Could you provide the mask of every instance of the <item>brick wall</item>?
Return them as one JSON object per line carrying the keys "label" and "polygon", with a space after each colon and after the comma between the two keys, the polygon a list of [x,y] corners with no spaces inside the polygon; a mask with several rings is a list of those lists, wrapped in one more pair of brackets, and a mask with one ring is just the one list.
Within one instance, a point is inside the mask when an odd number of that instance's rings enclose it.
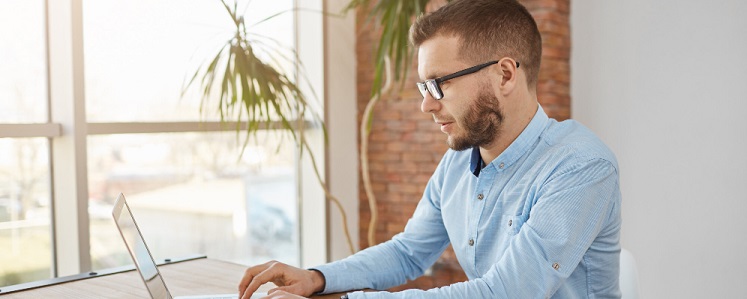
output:
{"label": "brick wall", "polygon": [[[431,175],[447,148],[446,137],[434,123],[431,116],[420,111],[421,96],[414,86],[417,80],[417,70],[414,64],[404,83],[405,89],[390,96],[381,98],[374,111],[374,119],[369,142],[369,165],[374,192],[378,201],[379,222],[376,228],[376,242],[382,242],[401,232],[414,210]],[[570,76],[569,61],[570,55],[569,0],[522,0],[536,20],[543,39],[543,54],[538,86],[538,99],[550,117],[562,120],[570,118]],[[366,21],[366,11],[357,11],[357,80],[358,124],[362,118],[363,110],[368,102],[374,70],[373,51],[378,42],[377,34]],[[414,288],[427,289],[467,280],[450,247],[432,268],[432,275],[422,277],[403,286],[393,289]],[[360,248],[368,247],[366,238],[371,214],[362,182],[360,192]],[[430,9],[442,5],[443,1],[432,1]]]}

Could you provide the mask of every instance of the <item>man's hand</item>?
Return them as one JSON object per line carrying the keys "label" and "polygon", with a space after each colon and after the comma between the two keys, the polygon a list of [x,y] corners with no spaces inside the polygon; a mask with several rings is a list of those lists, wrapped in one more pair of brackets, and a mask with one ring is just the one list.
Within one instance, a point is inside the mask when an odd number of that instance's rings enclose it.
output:
{"label": "man's hand", "polygon": [[306,297],[323,290],[325,283],[323,275],[316,271],[306,270],[294,267],[275,261],[271,261],[264,264],[251,267],[247,269],[239,285],[239,295],[241,299],[249,299],[254,292],[262,285],[268,282],[272,282],[279,287],[269,290],[270,298],[275,298],[271,295],[282,295],[275,291],[281,291]]}
{"label": "man's hand", "polygon": [[306,299],[306,297],[304,297],[286,292],[284,291],[278,290],[268,294],[268,296],[261,298],[264,299]]}

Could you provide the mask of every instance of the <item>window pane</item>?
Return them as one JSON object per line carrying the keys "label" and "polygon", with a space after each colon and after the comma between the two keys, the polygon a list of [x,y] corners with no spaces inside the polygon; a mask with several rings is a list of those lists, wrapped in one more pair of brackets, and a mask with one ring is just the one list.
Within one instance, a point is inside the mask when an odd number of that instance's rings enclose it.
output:
{"label": "window pane", "polygon": [[259,263],[271,259],[278,259],[299,265],[298,215],[294,152],[293,143],[276,151],[276,134],[262,132],[257,143],[250,142],[243,157],[239,159],[235,132],[220,133],[178,133],[89,136],[89,172],[91,236],[91,253],[95,269],[107,268],[131,263],[130,258],[111,218],[111,207],[118,193],[124,193],[151,251],[157,259],[182,257],[195,254],[204,254],[212,258],[247,264]]}
{"label": "window pane", "polygon": [[51,274],[51,259],[52,255],[50,222],[51,216],[49,179],[50,175],[48,159],[48,140],[44,138],[2,138],[0,142],[0,251],[0,286],[9,285],[50,278]]}
{"label": "window pane", "polygon": [[46,51],[44,21],[44,8],[42,0],[5,0],[0,2],[0,123],[33,123],[46,122],[47,98]]}
{"label": "window pane", "polygon": [[[193,89],[182,98],[182,89],[198,67],[208,62],[233,35],[233,22],[220,1],[209,0],[193,1],[171,0],[141,1],[97,0],[84,2],[84,29],[87,113],[89,122],[175,121],[218,120],[215,115],[200,116],[199,88]],[[253,24],[278,12],[289,10],[292,6],[292,0],[255,0],[251,1],[239,1],[239,11],[245,11],[248,30],[259,35],[270,36],[287,48],[293,44],[293,13],[286,13],[255,26]],[[216,111],[211,107],[207,107],[206,111]]]}

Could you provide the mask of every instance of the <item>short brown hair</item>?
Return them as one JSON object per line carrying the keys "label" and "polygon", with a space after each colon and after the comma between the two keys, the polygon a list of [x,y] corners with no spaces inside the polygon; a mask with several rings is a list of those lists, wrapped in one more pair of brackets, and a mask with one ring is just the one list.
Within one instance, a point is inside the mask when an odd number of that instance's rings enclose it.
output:
{"label": "short brown hair", "polygon": [[471,62],[476,64],[505,57],[510,57],[520,62],[520,67],[526,71],[528,87],[536,87],[541,60],[542,47],[540,34],[534,19],[524,6],[514,0],[454,0],[432,13],[419,17],[410,29],[410,42],[417,47],[427,40],[438,35],[454,35],[461,38],[462,44],[460,51],[462,57]]}

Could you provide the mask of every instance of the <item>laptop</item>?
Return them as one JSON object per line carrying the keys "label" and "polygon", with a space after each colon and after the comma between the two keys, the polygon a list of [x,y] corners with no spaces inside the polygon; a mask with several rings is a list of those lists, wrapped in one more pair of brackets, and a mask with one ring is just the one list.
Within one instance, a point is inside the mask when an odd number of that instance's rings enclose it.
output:
{"label": "laptop", "polygon": [[[169,291],[149,250],[123,194],[120,192],[113,209],[112,214],[116,224],[137,269],[152,299],[237,299],[239,294],[202,295],[194,296],[185,296],[173,297]],[[266,296],[266,293],[254,293],[250,299],[257,299]]]}

